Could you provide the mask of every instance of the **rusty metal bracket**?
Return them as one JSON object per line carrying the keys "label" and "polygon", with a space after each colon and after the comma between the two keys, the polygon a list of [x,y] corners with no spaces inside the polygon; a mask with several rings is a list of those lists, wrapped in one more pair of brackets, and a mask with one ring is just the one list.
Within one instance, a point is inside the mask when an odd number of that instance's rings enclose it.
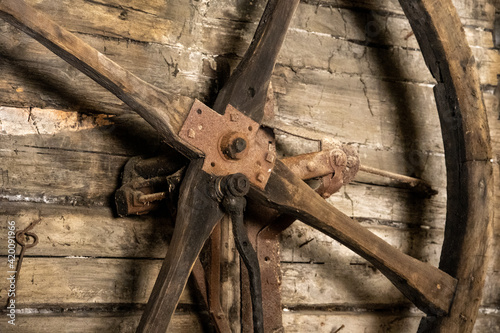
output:
{"label": "rusty metal bracket", "polygon": [[183,126],[179,132],[179,136],[195,147],[201,150],[206,155],[202,170],[210,174],[218,176],[224,176],[238,172],[244,174],[252,184],[264,190],[275,163],[276,157],[275,141],[271,131],[260,127],[260,125],[231,106],[227,107],[224,115],[219,114],[201,102],[196,100]]}
{"label": "rusty metal bracket", "polygon": [[327,145],[325,144],[322,151],[285,158],[281,160],[288,167],[298,176],[303,180],[307,180],[315,178],[320,178],[320,184],[314,188],[323,198],[327,198],[337,191],[344,185],[350,183],[360,169],[360,162],[359,157],[355,149],[347,145],[344,145],[334,140],[330,140]]}
{"label": "rusty metal bracket", "polygon": [[157,208],[160,201],[168,197],[175,197],[174,191],[178,188],[184,173],[184,168],[182,165],[182,160],[174,156],[159,155],[159,156],[147,159],[138,156],[130,159],[125,166],[122,179],[122,186],[115,192],[115,200],[118,216],[137,215],[145,214]]}

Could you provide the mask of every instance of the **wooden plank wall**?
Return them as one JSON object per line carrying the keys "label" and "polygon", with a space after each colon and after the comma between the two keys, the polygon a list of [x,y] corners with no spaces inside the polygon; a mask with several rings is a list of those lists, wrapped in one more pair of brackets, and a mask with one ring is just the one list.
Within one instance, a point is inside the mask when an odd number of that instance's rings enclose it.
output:
{"label": "wooden plank wall", "polygon": [[[7,221],[14,221],[19,229],[40,218],[41,222],[32,230],[40,237],[39,245],[27,251],[18,288],[19,309],[14,332],[133,332],[165,253],[173,224],[159,213],[142,217],[116,218],[112,201],[124,163],[132,156],[156,153],[160,144],[158,136],[123,103],[15,28],[0,20],[0,245],[1,262],[7,261]],[[364,164],[429,180],[440,193],[429,199],[387,179],[361,174],[328,201],[398,248],[422,260],[438,264],[445,214],[445,174],[442,142],[432,89],[434,82],[426,68],[412,32],[396,0],[303,0],[293,21],[273,77],[276,102],[275,113],[280,124],[308,129],[321,136],[333,136],[358,148]],[[235,66],[249,42],[266,1],[214,0],[183,1],[179,0],[31,0],[27,1],[132,72],[163,89],[196,97],[211,104],[219,82],[216,69],[226,62]],[[283,312],[285,332],[414,332],[421,316],[377,270],[336,242],[298,222],[282,234]],[[500,184],[498,166],[500,151],[499,103],[495,93],[500,72],[500,53],[493,48],[492,31],[495,9],[489,0],[455,0],[479,68],[495,154],[496,184]],[[497,190],[495,244],[476,332],[500,332],[500,198]],[[201,332],[205,318],[194,294],[188,290],[183,296],[170,332]],[[317,150],[318,143],[278,132],[280,154],[289,155]],[[0,303],[5,304],[7,283],[0,272]],[[5,315],[0,321],[0,332],[11,329]]]}

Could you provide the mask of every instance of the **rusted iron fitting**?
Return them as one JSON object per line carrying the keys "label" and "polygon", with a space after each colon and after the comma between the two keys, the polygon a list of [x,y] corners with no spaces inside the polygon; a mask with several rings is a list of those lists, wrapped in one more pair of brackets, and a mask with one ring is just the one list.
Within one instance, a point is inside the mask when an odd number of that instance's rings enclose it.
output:
{"label": "rusted iron fitting", "polygon": [[233,160],[238,160],[242,158],[246,155],[247,151],[247,139],[243,137],[242,133],[230,133],[222,137],[221,142],[221,151],[226,158]]}
{"label": "rusted iron fitting", "polygon": [[125,166],[122,179],[122,186],[115,192],[115,201],[118,215],[122,216],[131,215],[140,215],[145,214],[155,209],[159,206],[159,202],[175,192],[179,185],[183,174],[182,160],[176,158],[176,156],[165,156],[161,155],[153,158],[145,159],[141,157],[134,157],[129,160]]}
{"label": "rusted iron fitting", "polygon": [[316,186],[316,190],[322,197],[327,198],[337,191],[344,185],[352,181],[359,169],[360,163],[358,154],[354,148],[340,143],[331,139],[327,144],[323,144],[323,151],[286,158],[282,160],[293,172],[304,180],[319,179],[319,186]]}
{"label": "rusted iron fitting", "polygon": [[274,137],[268,129],[261,128],[259,124],[230,105],[226,109],[224,115],[219,114],[202,103],[196,100],[178,135],[188,143],[197,148],[206,155],[202,169],[206,172],[216,176],[223,176],[237,171],[247,176],[249,182],[258,187],[264,189],[275,163],[276,153]]}
{"label": "rusted iron fitting", "polygon": [[262,298],[262,286],[259,263],[257,254],[248,236],[248,233],[244,224],[244,212],[246,205],[246,201],[245,196],[248,192],[250,188],[250,182],[244,174],[239,173],[216,178],[214,189],[216,197],[219,201],[224,209],[231,217],[233,234],[238,251],[248,271],[252,308],[254,333],[264,333],[263,311]]}
{"label": "rusted iron fitting", "polygon": [[214,178],[211,196],[220,203],[227,196],[241,197],[245,196],[248,192],[250,188],[250,183],[247,177],[241,173],[237,173],[226,176]]}

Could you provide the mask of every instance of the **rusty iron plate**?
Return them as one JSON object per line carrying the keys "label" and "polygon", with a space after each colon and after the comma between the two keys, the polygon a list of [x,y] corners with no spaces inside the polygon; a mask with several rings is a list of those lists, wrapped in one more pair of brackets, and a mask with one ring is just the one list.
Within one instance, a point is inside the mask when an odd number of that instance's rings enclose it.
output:
{"label": "rusty iron plate", "polygon": [[[248,177],[250,182],[261,189],[265,189],[276,159],[275,143],[273,135],[265,129],[261,128],[259,124],[228,104],[224,115],[219,114],[201,102],[196,100],[192,107],[190,112],[180,131],[179,136],[200,150],[205,154],[205,160],[202,168],[205,172],[218,176],[224,176],[236,173],[241,173]],[[247,142],[246,150],[238,154],[238,159],[230,159],[223,151],[224,141],[234,137],[242,138]]]}

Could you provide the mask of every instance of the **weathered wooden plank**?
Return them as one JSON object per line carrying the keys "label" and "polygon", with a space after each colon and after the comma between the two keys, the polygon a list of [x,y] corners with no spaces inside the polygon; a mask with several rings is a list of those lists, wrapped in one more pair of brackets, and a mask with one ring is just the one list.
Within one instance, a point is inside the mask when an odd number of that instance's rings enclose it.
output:
{"label": "weathered wooden plank", "polygon": [[[333,309],[344,306],[374,309],[411,306],[410,302],[378,271],[368,263],[352,257],[352,263],[346,265],[343,260],[336,261],[332,260],[324,264],[306,263],[282,263],[283,276],[282,285],[282,302],[285,307],[304,309],[324,308]],[[499,306],[498,292],[500,285],[498,281],[500,273],[489,270],[487,277],[482,305],[495,308]]]}
{"label": "weathered wooden plank", "polygon": [[[350,76],[309,69],[293,71],[287,67],[277,67],[275,71],[276,75],[273,81],[278,106],[275,110],[277,119],[285,124],[312,130],[324,135],[334,136],[344,142],[352,142],[361,147],[365,146],[381,151],[405,151],[408,164],[415,164],[421,169],[429,153],[443,153],[443,146],[435,103],[431,85],[423,84],[419,85],[394,83],[362,76]],[[487,109],[491,117],[497,118],[497,99],[489,93],[484,93]],[[492,120],[493,142],[499,137],[499,123]]]}
{"label": "weathered wooden plank", "polygon": [[[337,263],[341,266],[346,266],[366,263],[366,261],[355,254],[350,250],[344,246],[318,231],[302,223],[297,221],[281,235],[281,260],[287,263],[328,263],[330,264]],[[443,230],[441,229],[415,227],[407,229],[405,225],[399,225],[395,223],[391,226],[381,226],[373,225],[368,221],[361,224],[380,237],[388,242],[393,246],[405,253],[407,253],[420,260],[434,265],[438,264],[442,240],[443,240]]]}
{"label": "weathered wooden plank", "polygon": [[[110,304],[144,304],[148,298],[161,264],[161,260],[72,258],[36,258],[26,257],[23,266],[20,281],[17,286],[16,301],[23,308],[54,308],[89,303],[106,307]],[[311,309],[318,308],[355,307],[371,309],[406,307],[412,304],[378,271],[362,260],[352,255],[348,255],[352,261],[349,265],[337,256],[322,264],[314,263],[282,263],[283,275],[282,293],[284,307]],[[498,307],[499,274],[498,270],[489,272],[490,283],[486,284],[483,305],[489,307]],[[181,298],[181,304],[193,304],[192,291],[188,287]],[[2,289],[6,290],[7,282],[2,282]],[[5,292],[0,300],[6,300]],[[324,246],[323,251],[330,250]]]}
{"label": "weathered wooden plank", "polygon": [[3,178],[4,182],[1,195],[2,199],[12,201],[42,202],[46,203],[108,205],[118,184],[121,170],[126,161],[127,157],[102,153],[70,152],[62,150],[54,150],[28,146],[17,147],[11,142],[1,141],[0,146],[0,157],[2,161]]}
{"label": "weathered wooden plank", "polygon": [[[43,256],[64,257],[68,256],[132,258],[164,258],[173,230],[173,223],[170,219],[170,215],[167,211],[141,216],[133,216],[125,218],[120,218],[116,216],[112,208],[102,207],[80,207],[25,203],[0,203],[0,212],[3,222],[1,226],[2,233],[0,240],[7,242],[7,221],[15,221],[17,230],[22,230],[35,220],[41,220],[33,231],[39,238],[39,244],[28,251],[27,256]],[[5,248],[0,254],[7,255]]]}
{"label": "weathered wooden plank", "polygon": [[[380,332],[389,333],[415,332],[417,330],[421,315],[412,313],[395,314],[390,312],[384,313],[356,313],[342,312],[338,313],[324,312],[299,312],[285,311],[283,317],[286,332],[294,333],[309,332],[327,333],[338,332],[361,333],[376,333]],[[500,317],[496,316],[483,316],[478,317],[476,325],[473,332],[477,333],[496,332],[500,329]]]}
{"label": "weathered wooden plank", "polygon": [[[339,332],[345,331],[352,333],[377,333],[382,331],[386,333],[393,333],[410,332],[416,330],[421,315],[410,313],[350,313],[346,311],[334,312],[310,311],[306,312],[284,311],[284,318],[285,332],[296,333],[308,332],[331,333],[343,327]],[[43,333],[48,332],[88,333],[93,332],[111,332],[130,333],[134,332],[140,316],[138,313],[108,314],[87,313],[83,315],[39,315],[19,314],[16,320],[16,332],[27,333],[35,331]],[[173,317],[172,326],[168,332],[190,333],[204,331],[197,316],[191,313],[178,313]],[[497,332],[500,328],[500,317],[479,315],[474,331],[476,333]],[[13,329],[6,322],[2,320],[0,329],[4,330]]]}
{"label": "weathered wooden plank", "polygon": [[[404,14],[397,0],[386,0],[380,1],[362,0],[358,1],[348,0],[301,0],[301,6],[313,6],[318,9],[325,8],[335,10],[339,8],[363,12],[371,11],[377,13],[384,13],[388,16],[403,16]],[[488,0],[483,0],[471,2],[466,0],[454,0],[454,3],[465,25],[472,25],[476,24],[482,26],[491,27],[494,15],[494,7]],[[216,16],[228,17],[233,20],[242,17],[247,20],[252,18],[253,14],[251,10],[262,11],[264,1],[256,2],[257,10],[252,7],[237,6],[237,1],[233,0],[228,3],[218,2],[211,5],[211,12]]]}
{"label": "weathered wooden plank", "polygon": [[[16,326],[9,325],[5,319],[0,324],[0,329],[4,332],[8,332],[12,330],[16,332],[25,333],[37,332],[44,333],[54,332],[69,333],[88,333],[111,332],[130,333],[134,332],[141,314],[134,311],[116,314],[110,313],[88,312],[86,311],[78,314],[66,314],[62,315],[52,314],[33,315],[29,313],[20,313],[16,315]],[[204,328],[199,316],[195,313],[178,313],[172,318],[171,325],[167,332],[172,333],[186,333],[205,332]]]}
{"label": "weathered wooden plank", "polygon": [[[89,303],[95,304],[146,304],[161,266],[161,260],[117,259],[102,259],[85,257],[49,258],[42,258],[24,257],[20,278],[16,285],[16,302],[18,308],[25,307],[52,305],[60,306]],[[181,303],[193,304],[193,299],[187,287],[181,299]],[[0,282],[1,290],[7,290],[9,281],[5,278]],[[8,294],[4,291],[0,296],[0,300],[6,304]],[[6,263],[6,256],[1,260]]]}
{"label": "weathered wooden plank", "polygon": [[277,79],[273,82],[273,86],[278,91],[277,98],[278,107],[276,113],[278,119],[295,125],[333,135],[345,142],[354,142],[384,149],[394,149],[411,143],[412,150],[435,151],[442,152],[442,140],[439,134],[439,124],[431,85],[398,84],[356,75],[331,74],[326,71],[318,71],[311,69],[305,69],[294,71],[287,67],[277,67],[276,72]]}
{"label": "weathered wooden plank", "polygon": [[[296,15],[292,24],[293,28],[313,35],[317,34],[331,35],[331,37],[342,38],[353,42],[366,43],[375,46],[395,46],[414,49],[420,49],[415,37],[411,33],[411,28],[408,21],[404,15],[396,14],[391,15],[387,12],[367,11],[359,11],[344,7],[336,7],[318,6],[313,3],[302,3]],[[465,26],[465,31],[470,45],[485,48],[493,48],[491,32],[480,28]]]}
{"label": "weathered wooden plank", "polygon": [[[293,251],[295,262],[284,261],[281,265],[283,273],[282,284],[282,301],[285,307],[309,309],[319,308],[332,309],[343,306],[374,308],[380,309],[385,307],[410,306],[411,304],[381,273],[370,264],[359,257],[349,253],[345,249],[337,250],[340,245],[326,241],[315,246],[316,239],[305,238],[303,244],[308,240],[313,240],[303,247],[311,246],[311,251],[301,251],[300,244],[295,244],[293,249],[284,248],[284,252],[286,257]],[[487,307],[499,307],[500,272],[492,266],[488,271],[482,304]],[[437,249],[438,255],[434,254],[429,262],[438,262],[441,244],[431,244],[432,248]],[[419,243],[422,251],[433,251],[422,248],[428,243],[423,242]],[[305,237],[315,236],[313,232],[305,233]],[[302,257],[296,254],[302,252],[307,254]],[[309,258],[309,262],[301,261]]]}
{"label": "weathered wooden plank", "polygon": [[[326,34],[311,34],[306,31],[290,29],[278,63],[282,65],[291,67],[295,70],[306,68],[314,68],[336,73],[354,74],[380,77],[390,80],[417,81],[418,82],[433,83],[434,81],[425,64],[420,50],[408,49],[397,47],[384,48],[368,46],[352,43],[347,40],[339,38],[334,38]],[[480,63],[479,71],[482,84],[496,84],[496,75],[491,72],[498,72],[498,53],[493,50],[488,50],[475,48],[474,54]],[[308,48],[301,47],[305,39],[308,39]]]}
{"label": "weathered wooden plank", "polygon": [[12,149],[30,147],[37,147],[41,149],[49,149],[98,153],[128,157],[153,154],[158,150],[161,138],[157,132],[139,116],[134,114],[110,115],[101,113],[87,114],[75,111],[64,111],[52,109],[26,108],[0,107],[0,137]]}
{"label": "weathered wooden plank", "polygon": [[[184,29],[192,29],[191,25],[196,4],[183,6],[177,1],[162,2],[156,1],[139,2],[135,1],[103,1],[67,0],[61,1],[56,4],[38,0],[26,1],[35,8],[57,18],[60,24],[70,31],[79,31],[91,34],[125,38],[152,43],[174,44],[178,43]],[[187,27],[182,25],[187,23]]]}
{"label": "weathered wooden plank", "polygon": [[[246,40],[235,51],[234,36],[229,35],[226,43],[224,38],[220,38],[221,30],[234,35],[237,29],[226,20],[212,24],[213,31],[217,36],[209,33],[210,25],[205,30],[193,31],[190,37],[196,39],[192,34],[207,34],[202,42],[197,42],[188,49],[181,47],[158,44],[139,44],[127,41],[111,40],[94,36],[92,31],[84,30],[85,24],[81,28],[84,39],[99,50],[126,68],[140,74],[141,77],[161,88],[166,88],[170,91],[179,92],[195,97],[206,96],[209,89],[209,80],[214,78],[211,67],[215,67],[213,57],[221,53],[243,53],[252,34],[253,29],[244,32]],[[353,44],[347,40],[352,38],[356,39],[356,33],[345,40],[339,40],[338,36],[320,32],[304,30],[299,24],[288,36],[289,49],[282,52],[282,64],[293,65],[296,69],[300,64],[293,59],[299,59],[296,50],[296,43],[308,38],[309,49],[316,54],[323,64],[314,63],[302,64],[306,66],[317,66],[324,70],[333,70],[327,64],[335,59],[344,66],[349,62],[355,65],[358,73],[370,66],[368,73],[374,70],[380,70],[377,65],[377,58],[393,57],[400,63],[399,55],[406,57],[406,61],[412,61],[416,57],[420,59],[421,67],[424,66],[418,50],[386,50],[375,47]],[[99,108],[98,101],[106,101],[110,99],[102,89],[90,86],[85,80],[80,83],[82,76],[59,60],[52,57],[56,64],[46,63],[51,57],[48,52],[26,37],[3,25],[3,29],[6,33],[1,41],[3,54],[8,51],[6,59],[28,59],[29,64],[18,65],[10,63],[8,67],[30,65],[32,72],[38,73],[62,91],[69,72],[72,86],[78,85],[77,89],[85,98],[73,96],[80,99],[80,103],[93,108]],[[15,100],[23,95],[28,98],[31,91],[29,82],[14,82],[20,80],[13,77],[14,83],[4,88],[11,100]],[[478,49],[478,53],[486,53],[478,59],[486,58],[485,63],[481,68],[489,83],[496,79],[490,73],[496,72],[487,63],[495,62],[496,52]],[[325,55],[323,42],[332,44],[337,54],[332,58],[329,49]],[[353,59],[352,53],[366,54],[369,59]],[[399,35],[397,45],[405,46],[409,42]],[[322,19],[316,15],[306,17],[313,20],[308,26],[314,27],[314,20]],[[416,77],[409,78],[409,73],[403,74],[403,78],[400,73],[396,79],[416,79]],[[355,72],[348,67],[340,71],[348,73]],[[213,43],[224,43],[214,47],[209,51]],[[79,20],[77,15],[70,20],[71,22]],[[487,37],[475,37],[475,39],[483,40]],[[476,30],[469,30],[470,34],[474,35]],[[44,95],[50,95],[55,93],[47,91]],[[399,31],[396,23],[394,30]],[[130,58],[139,60],[131,62]],[[14,91],[23,89],[22,93]],[[412,73],[420,73],[418,69]],[[68,103],[68,101],[62,101],[58,103]],[[223,49],[227,46],[232,49]],[[113,97],[112,102],[117,103]],[[112,33],[118,35],[118,31]],[[383,73],[379,75],[387,77]],[[392,45],[390,40],[387,44]]]}

